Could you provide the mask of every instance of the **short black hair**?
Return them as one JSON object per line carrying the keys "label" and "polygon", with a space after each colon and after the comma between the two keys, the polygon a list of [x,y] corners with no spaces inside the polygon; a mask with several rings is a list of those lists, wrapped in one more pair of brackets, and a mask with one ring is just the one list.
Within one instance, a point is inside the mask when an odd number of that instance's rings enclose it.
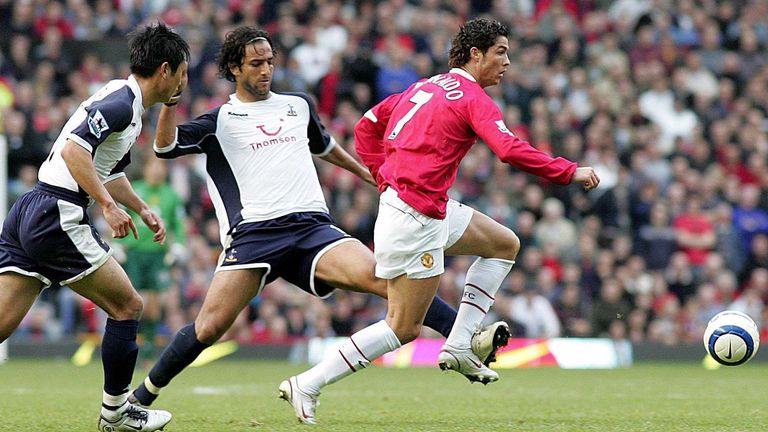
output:
{"label": "short black hair", "polygon": [[473,46],[477,48],[484,53],[495,44],[496,39],[500,36],[509,37],[509,31],[508,27],[497,21],[485,18],[478,18],[469,21],[462,25],[458,32],[453,38],[449,55],[449,67],[461,67],[467,64],[470,59],[470,51]]}
{"label": "short black hair", "polygon": [[183,38],[162,22],[138,28],[129,34],[129,44],[130,66],[131,73],[145,78],[153,75],[163,62],[168,62],[171,67],[171,71],[175,73],[180,64],[185,61],[189,61],[190,55],[189,45]]}
{"label": "short black hair", "polygon": [[219,72],[219,76],[231,82],[236,82],[235,77],[230,70],[231,65],[242,66],[245,55],[246,46],[262,39],[268,42],[274,54],[277,52],[268,33],[253,26],[242,26],[228,32],[218,54],[217,60]]}

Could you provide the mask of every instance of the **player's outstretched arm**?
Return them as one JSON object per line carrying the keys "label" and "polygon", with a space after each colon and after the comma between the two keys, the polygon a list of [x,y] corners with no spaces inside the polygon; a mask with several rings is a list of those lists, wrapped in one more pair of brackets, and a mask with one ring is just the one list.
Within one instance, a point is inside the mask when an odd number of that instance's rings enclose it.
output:
{"label": "player's outstretched arm", "polygon": [[578,167],[575,171],[571,181],[571,183],[582,183],[585,190],[589,190],[593,189],[598,186],[600,180],[595,171],[593,167]]}
{"label": "player's outstretched arm", "polygon": [[142,221],[154,232],[153,241],[164,244],[166,237],[166,229],[163,220],[155,213],[151,209],[146,202],[137,195],[125,176],[120,176],[106,183],[105,186],[112,197],[118,202],[140,215]]}
{"label": "player's outstretched arm", "polygon": [[342,146],[337,144],[329,153],[320,157],[323,159],[331,163],[347,170],[351,172],[373,186],[377,186],[376,183],[368,169],[350,155]]}
{"label": "player's outstretched arm", "polygon": [[112,230],[113,238],[122,238],[132,232],[135,238],[139,236],[130,216],[119,207],[104,185],[100,181],[92,161],[92,157],[89,151],[71,140],[67,140],[62,150],[61,155],[73,177],[81,188],[100,205],[105,219]]}

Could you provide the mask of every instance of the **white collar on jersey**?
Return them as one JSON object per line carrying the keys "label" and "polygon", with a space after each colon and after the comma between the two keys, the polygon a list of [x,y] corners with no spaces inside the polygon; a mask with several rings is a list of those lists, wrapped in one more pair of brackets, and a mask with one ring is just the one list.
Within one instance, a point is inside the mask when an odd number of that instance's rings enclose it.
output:
{"label": "white collar on jersey", "polygon": [[143,95],[140,87],[137,80],[132,73],[127,79],[128,86],[134,91],[135,97],[138,102],[138,106],[141,107],[141,113],[145,112],[144,111],[143,102]]}
{"label": "white collar on jersey", "polygon": [[270,91],[270,96],[266,99],[258,101],[252,102],[245,102],[239,99],[235,93],[230,94],[229,98],[229,102],[234,105],[250,104],[252,103],[263,102],[272,99],[272,96],[274,96],[274,93]]}
{"label": "white collar on jersey", "polygon": [[476,79],[469,73],[463,69],[459,68],[454,68],[450,69],[449,73],[457,73],[474,82],[476,82]]}

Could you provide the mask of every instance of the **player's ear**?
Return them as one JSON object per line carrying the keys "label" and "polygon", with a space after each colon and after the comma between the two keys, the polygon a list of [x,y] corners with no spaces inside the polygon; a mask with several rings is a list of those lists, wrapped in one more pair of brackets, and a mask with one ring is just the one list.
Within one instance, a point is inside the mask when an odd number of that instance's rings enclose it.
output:
{"label": "player's ear", "polygon": [[163,62],[160,66],[160,74],[161,78],[165,80],[169,78],[171,74],[170,69],[170,64],[167,62]]}
{"label": "player's ear", "polygon": [[232,74],[232,75],[236,77],[239,76],[240,72],[240,67],[238,64],[234,63],[229,63],[228,68],[229,66],[229,70]]}
{"label": "player's ear", "polygon": [[472,47],[470,50],[470,60],[477,61],[479,61],[481,52],[477,47]]}

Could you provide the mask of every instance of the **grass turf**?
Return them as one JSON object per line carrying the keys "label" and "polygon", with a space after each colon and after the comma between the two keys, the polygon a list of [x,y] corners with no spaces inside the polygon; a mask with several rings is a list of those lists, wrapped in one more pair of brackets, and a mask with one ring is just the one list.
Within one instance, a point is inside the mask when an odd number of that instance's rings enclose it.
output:
{"label": "grass turf", "polygon": [[[318,412],[319,427],[297,425],[290,406],[276,397],[278,384],[283,378],[303,370],[303,366],[277,362],[222,360],[204,367],[185,370],[163,393],[155,405],[173,412],[174,418],[165,431],[300,431],[614,431],[768,431],[768,412],[765,408],[765,392],[768,387],[768,365],[759,363],[710,371],[697,364],[640,364],[628,369],[612,370],[562,370],[551,368],[502,370],[500,382],[489,385],[471,384],[458,374],[428,368],[410,369],[371,368],[325,389]],[[80,369],[65,361],[13,359],[0,367],[0,431],[95,431],[100,401],[102,373],[98,361]],[[144,378],[146,371],[137,370],[134,383]]]}

